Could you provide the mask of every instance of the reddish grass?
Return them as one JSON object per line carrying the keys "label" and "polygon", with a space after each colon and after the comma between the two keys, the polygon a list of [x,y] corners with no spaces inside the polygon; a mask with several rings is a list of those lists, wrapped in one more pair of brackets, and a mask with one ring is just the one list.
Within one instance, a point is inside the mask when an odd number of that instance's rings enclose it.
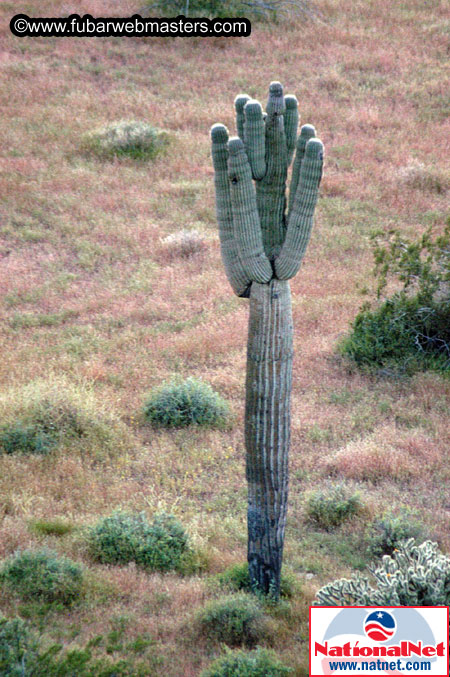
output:
{"label": "reddish grass", "polygon": [[[445,484],[450,479],[448,419],[450,384],[435,374],[419,375],[408,381],[376,381],[351,372],[333,356],[335,345],[364,299],[356,288],[371,287],[370,231],[394,226],[408,234],[421,232],[432,222],[436,230],[443,227],[448,196],[418,181],[403,181],[404,169],[416,161],[448,187],[444,69],[446,2],[409,0],[386,9],[382,0],[317,0],[328,23],[294,22],[290,25],[254,26],[250,38],[233,40],[16,38],[8,30],[12,2],[2,8],[0,68],[4,77],[0,191],[5,197],[0,214],[0,380],[14,386],[54,375],[91,383],[98,398],[117,410],[133,433],[130,444],[114,457],[100,459],[69,447],[48,458],[0,457],[0,557],[37,541],[26,528],[29,518],[67,517],[81,527],[120,506],[135,510],[175,510],[207,553],[212,573],[245,558],[245,486],[243,433],[243,395],[248,302],[233,298],[222,267],[217,239],[208,131],[219,120],[234,130],[232,99],[242,90],[265,101],[268,82],[279,78],[299,99],[303,124],[312,121],[326,146],[326,166],[313,236],[301,271],[292,283],[295,338],[291,471],[291,506],[301,506],[303,492],[330,474],[359,480],[369,503],[378,504],[382,497],[418,505],[437,526],[443,547],[448,547],[449,518]],[[189,621],[209,591],[203,579],[151,576],[131,567],[106,569],[91,565],[76,535],[48,543],[85,562],[94,577],[105,578],[112,587],[105,603],[91,591],[93,601],[61,618],[62,626],[76,625],[83,640],[109,630],[109,619],[116,614],[132,616],[131,635],[149,627],[165,660],[155,674],[196,676],[220,648],[197,645],[189,633]],[[160,432],[141,425],[140,412],[147,391],[177,373],[204,378],[229,399],[235,418],[227,431]],[[125,159],[103,162],[86,155],[79,143],[83,134],[108,122],[135,117],[168,130],[173,139],[167,154],[150,165]],[[305,642],[299,646],[298,628],[306,629],[306,607],[315,590],[308,587],[303,598],[294,602],[291,623],[278,622],[279,650],[299,675],[304,674]],[[207,247],[200,257],[176,258],[160,244],[166,236],[196,227],[204,234]],[[96,16],[131,15],[141,8],[134,0],[80,0],[76,12]],[[304,524],[294,519],[285,561],[302,571]],[[69,310],[74,314],[51,326],[14,327],[13,317],[52,315]],[[45,16],[65,16],[74,10],[67,2],[44,0],[22,11]],[[349,570],[331,554],[323,555],[336,576]],[[156,602],[161,590],[169,595],[168,602]],[[5,601],[13,616],[19,604]]]}

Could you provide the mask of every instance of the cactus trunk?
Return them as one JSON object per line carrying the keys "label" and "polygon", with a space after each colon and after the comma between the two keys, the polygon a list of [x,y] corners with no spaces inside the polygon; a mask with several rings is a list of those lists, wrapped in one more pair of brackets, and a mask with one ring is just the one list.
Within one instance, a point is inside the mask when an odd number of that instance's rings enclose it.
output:
{"label": "cactus trunk", "polygon": [[247,361],[245,435],[246,451],[246,470],[248,486],[248,556],[250,580],[253,588],[276,596],[279,590],[288,494],[288,457],[290,433],[290,400],[292,377],[293,343],[293,330],[290,288],[288,282],[273,279],[269,284],[253,283],[250,296],[250,310]]}
{"label": "cactus trunk", "polygon": [[[215,173],[216,203],[222,256],[229,281],[236,294],[250,299],[250,313],[247,360],[245,434],[247,458],[246,467],[248,486],[248,556],[250,580],[254,590],[279,597],[280,579],[288,496],[288,459],[290,428],[290,400],[292,376],[293,329],[289,280],[298,272],[309,240],[322,171],[323,147],[312,125],[304,125],[297,138],[298,112],[296,96],[284,96],[281,84],[273,81],[269,88],[269,96],[265,115],[260,103],[243,94],[235,99],[238,137],[229,138],[227,127],[217,124],[211,128],[212,154]],[[288,169],[295,152],[288,209],[286,209],[286,185]]]}

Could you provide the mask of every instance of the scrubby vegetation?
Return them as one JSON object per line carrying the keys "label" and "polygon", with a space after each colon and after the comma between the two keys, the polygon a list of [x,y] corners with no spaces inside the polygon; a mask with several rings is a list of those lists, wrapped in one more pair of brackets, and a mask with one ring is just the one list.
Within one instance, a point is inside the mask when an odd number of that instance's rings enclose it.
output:
{"label": "scrubby vegetation", "polygon": [[229,411],[226,402],[207,384],[197,379],[189,378],[182,382],[173,381],[155,389],[150,395],[145,404],[144,411],[146,419],[155,425],[167,427],[185,427],[191,425],[216,425],[225,423]]}
{"label": "scrubby vegetation", "polygon": [[187,534],[180,522],[172,515],[162,513],[154,516],[152,523],[148,522],[145,513],[135,514],[131,513],[117,512],[112,515],[102,519],[87,532],[87,539],[90,552],[93,558],[105,564],[124,564],[133,562],[150,570],[166,571],[180,569],[184,557],[189,550]]}
{"label": "scrubby vegetation", "polygon": [[79,599],[82,590],[83,578],[83,570],[81,565],[48,549],[28,550],[19,551],[4,562],[0,569],[0,584],[2,588],[12,591],[24,599],[35,599],[50,602],[59,602],[63,604],[70,604]]}
{"label": "scrubby vegetation", "polygon": [[47,520],[41,519],[36,519],[31,521],[29,527],[32,532],[38,535],[46,535],[63,536],[72,532],[76,527],[70,521],[59,519]]}
{"label": "scrubby vegetation", "polygon": [[306,502],[306,513],[309,518],[323,528],[328,529],[337,526],[359,513],[362,508],[362,502],[359,493],[342,484],[332,484],[322,489],[318,489],[311,492],[307,495]]}
{"label": "scrubby vegetation", "polygon": [[252,646],[264,639],[267,632],[266,619],[260,603],[253,595],[242,593],[237,593],[211,601],[199,612],[197,620],[203,634],[215,641],[224,643],[232,647],[241,645]]}
{"label": "scrubby vegetation", "polygon": [[57,443],[56,436],[54,433],[46,431],[39,423],[26,425],[20,421],[3,427],[0,433],[0,448],[4,454],[12,454],[17,452],[35,454],[44,454],[51,450]]}
{"label": "scrubby vegetation", "polygon": [[28,454],[45,454],[60,447],[70,447],[102,456],[107,452],[117,452],[130,442],[131,438],[118,417],[97,402],[91,388],[74,385],[62,379],[55,378],[51,380],[38,380],[22,388],[5,390],[0,397],[0,416],[3,424],[0,428],[0,453],[11,454],[19,453]]}
{"label": "scrubby vegetation", "polygon": [[393,552],[399,546],[400,542],[408,539],[413,538],[418,542],[425,540],[425,527],[420,521],[417,513],[407,509],[403,509],[399,511],[388,510],[368,525],[366,537],[368,553],[372,557],[381,557],[385,555],[392,556]]}
{"label": "scrubby vegetation", "polygon": [[376,586],[372,586],[368,578],[358,575],[350,579],[340,579],[321,588],[317,594],[318,604],[328,605],[397,606],[448,606],[450,602],[450,557],[439,551],[437,544],[430,541],[417,545],[412,538],[400,544],[391,557],[387,555],[383,557],[382,563],[372,570]]}
{"label": "scrubby vegetation", "polygon": [[148,10],[161,16],[177,16],[181,14],[192,17],[228,18],[239,17],[247,17],[253,20],[276,20],[282,18],[294,18],[301,14],[314,18],[320,17],[320,13],[314,3],[309,0],[233,0],[229,1],[219,0],[171,0],[147,0],[146,6]]}
{"label": "scrubby vegetation", "polygon": [[237,651],[230,651],[223,656],[214,661],[210,667],[201,673],[201,677],[281,677],[292,673],[292,669],[284,665],[276,656],[274,652],[259,648],[250,652],[241,650]]}
{"label": "scrubby vegetation", "polygon": [[108,159],[123,156],[141,160],[152,160],[166,148],[169,143],[170,138],[167,132],[153,127],[147,123],[139,121],[119,121],[93,131],[86,134],[83,139],[83,143],[86,150],[102,158]]}
{"label": "scrubby vegetation", "polygon": [[[213,580],[219,587],[233,591],[239,591],[252,592],[248,566],[248,562],[234,565],[224,571],[216,575]],[[281,578],[280,593],[281,597],[290,598],[298,591],[298,584],[294,576],[282,573]]]}
{"label": "scrubby vegetation", "polygon": [[[373,591],[379,586],[365,569],[371,560],[380,566],[381,551],[406,535],[418,515],[424,531],[415,540],[432,539],[447,557],[450,551],[450,517],[448,507],[450,382],[444,370],[412,370],[416,356],[377,365],[370,375],[335,354],[337,343],[357,314],[363,300],[373,298],[371,234],[379,231],[378,245],[388,251],[395,242],[418,243],[431,226],[430,242],[444,236],[448,208],[447,149],[441,141],[449,110],[442,83],[446,82],[447,8],[444,2],[411,0],[387,4],[378,0],[356,4],[349,0],[313,0],[326,23],[295,18],[282,23],[253,21],[250,38],[16,38],[7,27],[18,3],[0,2],[2,133],[0,247],[0,568],[20,552],[47,548],[83,567],[82,591],[70,605],[29,597],[0,582],[1,612],[12,624],[18,617],[37,640],[39,657],[56,645],[52,666],[41,677],[124,675],[131,677],[199,675],[224,653],[220,640],[209,638],[196,622],[198,612],[216,597],[246,591],[246,547],[246,493],[243,430],[245,353],[249,301],[232,297],[220,260],[208,128],[219,119],[236,133],[230,102],[238,90],[263,99],[267,83],[278,78],[298,98],[302,123],[314,122],[327,151],[311,240],[301,273],[292,281],[294,352],[289,502],[283,568],[293,594],[274,605],[259,599],[271,632],[256,641],[261,651],[274,647],[280,662],[300,677],[308,675],[308,607],[326,583],[365,574]],[[134,562],[102,563],[89,552],[86,530],[118,511],[133,515],[145,512],[149,526],[157,513],[175,514],[189,535],[189,548],[176,570],[156,571]],[[209,383],[227,402],[232,415],[224,425],[150,425],[141,410],[151,388],[169,382],[172,376]],[[85,147],[83,134],[118,120],[138,120],[167,131],[172,140],[166,151],[152,160],[98,153]],[[306,494],[340,482],[360,493],[363,511],[327,530],[306,515]],[[83,0],[83,11],[97,17],[140,12],[146,1]],[[175,244],[181,232],[197,230],[207,246],[194,254]],[[402,292],[404,282],[388,271],[379,304]],[[40,16],[67,16],[67,2],[39,0]],[[409,511],[397,526],[400,509],[385,523],[385,509],[408,504]],[[0,654],[14,674],[17,666],[0,641]],[[413,279],[404,294],[410,304],[419,289]],[[444,298],[445,285],[431,295],[437,304]],[[423,248],[420,257],[425,264],[430,252]],[[254,648],[245,657],[256,660]]]}
{"label": "scrubby vegetation", "polygon": [[168,258],[171,259],[178,257],[182,259],[188,259],[205,251],[207,247],[205,240],[201,233],[195,229],[185,229],[171,234],[162,239],[162,244]]}
{"label": "scrubby vegetation", "polygon": [[410,373],[423,369],[435,369],[450,373],[450,224],[443,235],[433,238],[430,231],[415,240],[409,240],[396,231],[385,247],[378,240],[374,250],[376,265],[375,272],[379,277],[378,294],[383,293],[391,277],[402,283],[402,289],[386,299],[379,307],[373,310],[366,306],[360,311],[352,325],[352,332],[340,345],[341,352],[349,357],[359,366],[372,370],[388,369]]}
{"label": "scrubby vegetation", "polygon": [[82,648],[78,647],[64,651],[62,645],[42,641],[20,617],[10,620],[0,617],[0,670],[3,677],[130,677],[134,676],[145,677],[148,673],[148,666],[142,666],[142,669],[134,669],[130,662],[124,660],[114,661],[107,659],[95,657],[92,650],[92,645],[99,645],[97,640]]}

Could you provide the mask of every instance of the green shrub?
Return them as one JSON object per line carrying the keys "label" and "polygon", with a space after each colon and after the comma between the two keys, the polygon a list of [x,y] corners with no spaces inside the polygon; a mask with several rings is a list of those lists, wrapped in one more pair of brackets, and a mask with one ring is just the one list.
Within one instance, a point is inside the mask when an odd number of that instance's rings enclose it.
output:
{"label": "green shrub", "polygon": [[72,532],[75,528],[73,524],[59,519],[49,520],[36,519],[30,522],[29,527],[32,532],[39,535],[49,535],[62,536]]}
{"label": "green shrub", "polygon": [[309,0],[254,0],[250,2],[243,0],[189,0],[188,4],[186,0],[147,0],[146,8],[159,16],[177,16],[182,14],[186,16],[227,18],[240,17],[247,17],[256,20],[275,20],[285,17],[302,14],[311,17],[319,17],[320,13]]}
{"label": "green shrub", "polygon": [[398,546],[400,542],[412,538],[419,542],[423,540],[424,532],[424,526],[416,519],[416,514],[404,508],[401,512],[388,511],[378,518],[373,521],[369,526],[366,536],[368,554],[373,557],[380,557],[384,555],[392,555],[394,551]]}
{"label": "green shrub", "polygon": [[144,407],[144,415],[152,424],[167,427],[185,427],[192,424],[201,425],[219,425],[224,423],[228,414],[228,408],[225,402],[208,384],[193,378],[189,378],[182,382],[174,381],[155,389],[151,394]]}
{"label": "green shrub", "polygon": [[4,677],[21,677],[24,675],[31,675],[32,668],[35,663],[37,655],[37,642],[28,629],[27,625],[20,619],[7,620],[6,618],[0,617],[0,674]]}
{"label": "green shrub", "polygon": [[354,362],[357,366],[370,371],[379,371],[386,370],[411,374],[420,370],[431,369],[439,371],[450,371],[450,301],[424,300],[417,296],[409,297],[404,293],[399,293],[386,301],[375,310],[362,309],[353,322],[351,334],[343,339],[339,346],[339,351]]}
{"label": "green shrub", "polygon": [[352,492],[343,484],[335,484],[322,489],[315,490],[308,495],[306,501],[306,512],[309,518],[315,522],[321,527],[327,529],[337,526],[354,516],[360,512],[362,505],[359,493]]}
{"label": "green shrub", "polygon": [[13,556],[4,562],[0,572],[0,581],[2,586],[13,591],[18,594],[24,599],[35,599],[48,602],[59,602],[63,604],[69,604],[73,602],[80,596],[83,582],[83,571],[80,565],[65,557],[60,557],[57,553],[47,549],[17,551]]}
{"label": "green shrub", "polygon": [[112,662],[107,659],[95,658],[92,653],[90,643],[84,648],[65,650],[58,644],[44,645],[20,618],[9,620],[0,617],[0,675],[6,677],[143,677],[151,673],[147,670],[136,670],[127,662],[123,660]]}
{"label": "green shrub", "polygon": [[96,560],[106,564],[125,564],[133,561],[137,564],[150,570],[167,571],[182,568],[184,557],[189,553],[188,537],[183,527],[174,516],[162,513],[155,516],[152,523],[148,522],[145,513],[128,513],[119,511],[101,520],[89,530],[87,537],[91,554]]}
{"label": "green shrub", "polygon": [[385,555],[380,565],[371,569],[377,587],[372,587],[368,577],[357,575],[350,579],[339,579],[321,588],[316,595],[318,605],[344,606],[349,605],[372,606],[450,606],[450,557],[441,553],[436,543],[427,541],[417,546],[413,538],[399,544],[392,557]]}
{"label": "green shrub", "polygon": [[76,385],[59,378],[46,381],[37,381],[20,388],[13,388],[3,391],[0,395],[0,453],[13,453],[44,454],[63,444],[104,455],[107,450],[118,454],[126,444],[128,449],[131,441],[127,427],[107,408],[98,404],[90,387]]}
{"label": "green shrub", "polygon": [[412,373],[418,370],[431,369],[450,372],[450,221],[442,235],[432,238],[431,229],[412,242],[395,231],[388,234],[388,241],[380,242],[380,234],[374,234],[374,245],[375,273],[378,277],[377,296],[384,294],[389,283],[403,286],[372,311],[367,303],[362,308],[352,324],[352,331],[338,346],[339,351],[353,361],[357,366],[371,371],[390,370],[396,372]]}
{"label": "green shrub", "polygon": [[18,421],[9,425],[2,426],[0,429],[0,453],[11,454],[17,453],[34,454],[47,454],[57,443],[57,436],[53,433],[42,428],[38,423],[25,425],[22,421]]}
{"label": "green shrub", "polygon": [[[247,562],[239,564],[233,565],[224,571],[216,575],[214,579],[217,583],[219,587],[235,591],[241,591],[250,592],[252,591],[250,583],[249,571]],[[293,576],[281,574],[280,596],[286,598],[291,598],[298,587],[298,583]]]}
{"label": "green shrub", "polygon": [[106,159],[118,156],[126,156],[135,159],[153,159],[165,149],[169,142],[169,134],[142,121],[119,121],[105,126],[84,136],[83,141],[86,150]]}
{"label": "green shrub", "polygon": [[203,671],[200,677],[281,677],[292,673],[292,669],[282,664],[278,659],[275,652],[260,648],[250,652],[241,650],[235,651],[229,651],[223,656],[214,661],[209,668]]}
{"label": "green shrub", "polygon": [[260,604],[255,596],[243,593],[237,593],[210,602],[198,613],[198,621],[203,632],[209,638],[232,646],[245,645],[250,646],[255,645],[265,634],[266,630],[264,613]]}

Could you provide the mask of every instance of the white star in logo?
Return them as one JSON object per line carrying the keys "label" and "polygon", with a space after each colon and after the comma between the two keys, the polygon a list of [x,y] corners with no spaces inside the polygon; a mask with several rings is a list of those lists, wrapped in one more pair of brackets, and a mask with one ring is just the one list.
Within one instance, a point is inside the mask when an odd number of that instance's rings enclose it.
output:
{"label": "white star in logo", "polygon": [[383,614],[382,612],[378,612],[377,617],[378,618],[383,618]]}

